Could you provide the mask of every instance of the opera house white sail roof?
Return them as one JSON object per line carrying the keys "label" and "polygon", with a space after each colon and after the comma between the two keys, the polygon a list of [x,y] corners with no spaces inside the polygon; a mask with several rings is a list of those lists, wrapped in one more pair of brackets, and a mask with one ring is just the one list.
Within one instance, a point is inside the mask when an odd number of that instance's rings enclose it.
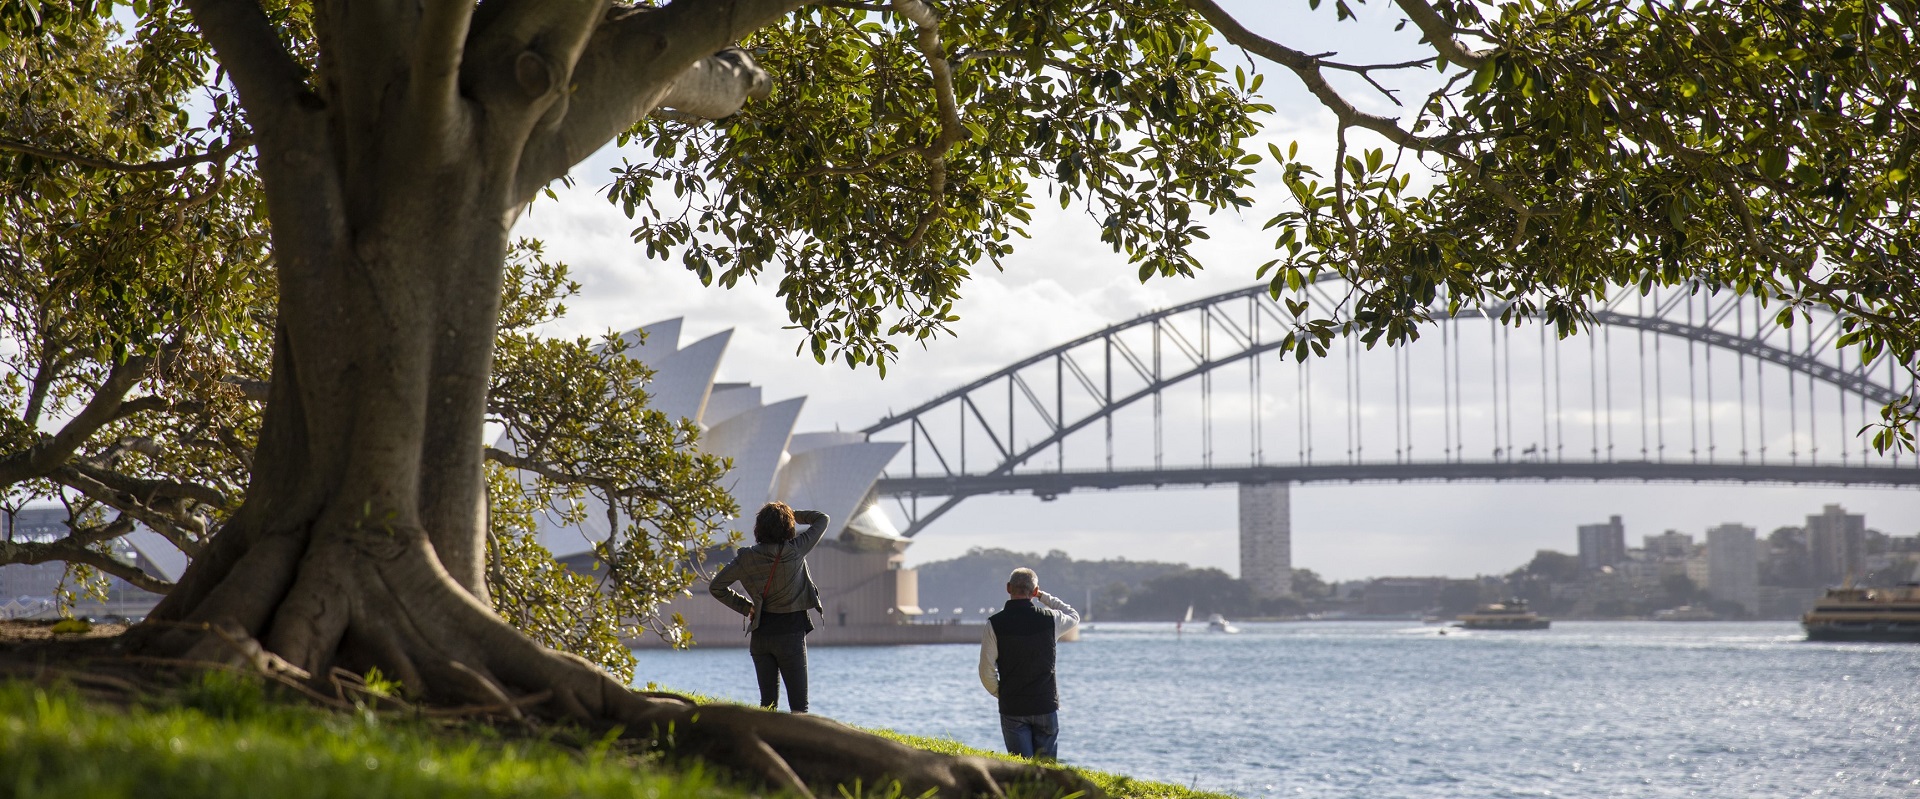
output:
{"label": "opera house white sail roof", "polygon": [[[651,366],[656,373],[647,386],[651,406],[672,417],[683,417],[699,423],[703,430],[698,446],[701,451],[732,459],[732,469],[722,480],[743,513],[727,528],[750,535],[753,515],[764,502],[780,500],[798,508],[824,511],[834,520],[826,539],[835,540],[851,528],[864,545],[902,545],[905,541],[871,496],[873,485],[903,443],[867,441],[864,434],[844,432],[794,432],[805,397],[766,402],[762,388],[746,383],[714,382],[732,332],[727,330],[681,346],[682,320],[676,318],[645,326],[622,336],[630,345],[625,354]],[[563,526],[543,517],[539,534],[541,543],[559,559],[585,553],[608,536],[605,507],[590,499],[585,522]]]}

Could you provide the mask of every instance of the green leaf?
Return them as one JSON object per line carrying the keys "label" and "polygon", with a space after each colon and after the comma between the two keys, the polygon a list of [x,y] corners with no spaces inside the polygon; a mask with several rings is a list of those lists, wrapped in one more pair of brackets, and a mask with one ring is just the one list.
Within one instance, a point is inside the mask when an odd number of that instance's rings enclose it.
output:
{"label": "green leaf", "polygon": [[1472,95],[1481,95],[1486,93],[1490,88],[1497,74],[1496,59],[1490,58],[1476,71],[1468,91]]}

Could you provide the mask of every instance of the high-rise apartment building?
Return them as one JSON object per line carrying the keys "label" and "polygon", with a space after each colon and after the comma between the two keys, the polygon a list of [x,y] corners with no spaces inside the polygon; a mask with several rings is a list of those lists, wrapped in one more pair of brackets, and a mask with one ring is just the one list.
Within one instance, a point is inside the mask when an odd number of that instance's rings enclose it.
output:
{"label": "high-rise apartment building", "polygon": [[1267,484],[1240,484],[1239,489],[1240,560],[1241,578],[1250,586],[1255,597],[1262,599],[1290,596],[1292,592],[1289,483],[1271,483]]}
{"label": "high-rise apartment building", "polygon": [[1807,536],[1814,578],[1824,583],[1837,584],[1862,576],[1864,566],[1866,543],[1864,514],[1847,514],[1839,504],[1825,505],[1822,514],[1807,516]]}
{"label": "high-rise apartment building", "polygon": [[1614,514],[1607,523],[1578,526],[1578,558],[1583,569],[1593,571],[1612,566],[1626,560],[1625,532],[1621,517]]}
{"label": "high-rise apartment building", "polygon": [[1708,589],[1715,599],[1739,603],[1750,614],[1759,611],[1759,548],[1754,529],[1733,522],[1708,529],[1706,536]]}
{"label": "high-rise apartment building", "polygon": [[1692,536],[1669,529],[1660,535],[1643,537],[1644,551],[1648,558],[1656,560],[1683,559],[1690,557],[1694,549],[1694,541]]}

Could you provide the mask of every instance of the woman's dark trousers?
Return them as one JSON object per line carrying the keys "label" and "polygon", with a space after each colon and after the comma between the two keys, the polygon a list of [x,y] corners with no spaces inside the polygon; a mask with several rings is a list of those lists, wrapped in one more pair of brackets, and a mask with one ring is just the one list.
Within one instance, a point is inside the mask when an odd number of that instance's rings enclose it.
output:
{"label": "woman's dark trousers", "polygon": [[790,711],[804,714],[808,709],[807,674],[807,656],[804,632],[772,634],[762,634],[756,630],[750,638],[750,652],[758,680],[761,707],[776,708],[779,697],[779,680],[784,679],[786,686]]}

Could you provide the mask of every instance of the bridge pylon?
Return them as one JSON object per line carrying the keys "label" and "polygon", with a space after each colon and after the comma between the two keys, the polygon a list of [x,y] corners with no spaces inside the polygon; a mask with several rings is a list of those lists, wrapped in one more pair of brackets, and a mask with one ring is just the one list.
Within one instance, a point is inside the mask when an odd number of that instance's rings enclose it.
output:
{"label": "bridge pylon", "polygon": [[1290,482],[1268,482],[1264,483],[1239,483],[1238,488],[1238,505],[1240,548],[1240,576],[1250,587],[1256,599],[1268,599],[1291,596],[1292,575],[1290,521]]}

